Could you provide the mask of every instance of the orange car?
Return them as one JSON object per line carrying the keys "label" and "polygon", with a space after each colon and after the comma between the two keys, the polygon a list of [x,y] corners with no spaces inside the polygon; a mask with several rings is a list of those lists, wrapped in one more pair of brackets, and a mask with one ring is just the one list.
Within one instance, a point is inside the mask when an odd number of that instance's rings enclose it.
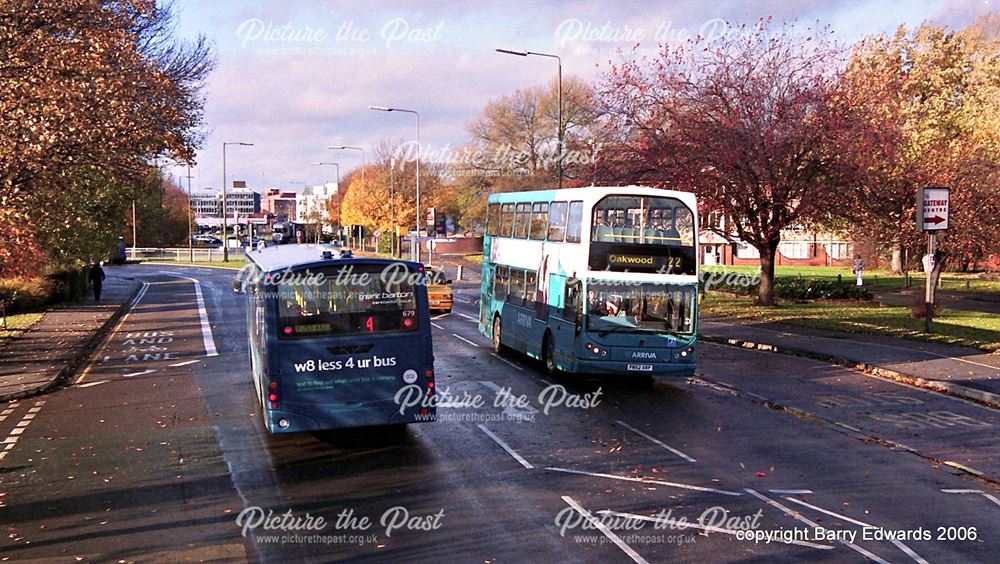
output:
{"label": "orange car", "polygon": [[451,286],[452,280],[448,279],[446,273],[441,268],[430,266],[425,266],[428,276],[427,292],[430,310],[451,313],[453,305],[453,294]]}

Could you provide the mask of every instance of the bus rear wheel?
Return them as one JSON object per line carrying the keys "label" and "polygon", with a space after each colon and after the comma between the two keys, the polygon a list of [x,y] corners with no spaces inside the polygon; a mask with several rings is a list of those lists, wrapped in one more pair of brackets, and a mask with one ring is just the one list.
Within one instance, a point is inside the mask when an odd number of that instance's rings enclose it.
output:
{"label": "bus rear wheel", "polygon": [[499,315],[494,317],[492,332],[492,347],[494,352],[498,354],[504,352],[506,348],[502,343],[501,336],[501,329],[502,323]]}
{"label": "bus rear wheel", "polygon": [[560,371],[555,360],[555,350],[554,339],[550,333],[546,333],[543,342],[543,357],[546,370],[549,375],[554,377],[560,375]]}

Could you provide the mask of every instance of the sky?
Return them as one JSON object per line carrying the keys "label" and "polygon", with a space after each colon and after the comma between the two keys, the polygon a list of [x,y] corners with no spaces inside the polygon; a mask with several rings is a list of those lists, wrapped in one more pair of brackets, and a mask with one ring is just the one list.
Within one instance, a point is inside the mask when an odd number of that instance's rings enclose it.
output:
{"label": "sky", "polygon": [[[256,191],[270,186],[298,192],[304,183],[317,184],[334,180],[335,166],[314,166],[312,162],[337,162],[342,176],[362,164],[359,151],[327,150],[330,145],[362,146],[369,159],[380,140],[412,141],[417,133],[414,114],[373,111],[370,105],[411,109],[419,112],[422,150],[446,154],[469,141],[467,127],[491,100],[520,89],[552,83],[558,71],[554,58],[521,57],[496,53],[495,48],[553,53],[562,57],[563,75],[593,80],[623,56],[655,54],[659,44],[682,42],[697,35],[715,37],[729,25],[753,22],[768,17],[801,25],[829,25],[835,40],[847,45],[868,34],[891,33],[900,25],[915,26],[927,21],[962,28],[981,14],[1000,10],[1000,0],[744,1],[593,1],[557,2],[512,0],[507,2],[270,0],[173,0],[178,37],[187,41],[203,34],[213,46],[217,64],[205,87],[205,143],[191,172],[194,191],[216,191],[222,186],[223,142],[253,143],[252,147],[227,147],[226,165],[228,180],[243,180]],[[187,169],[168,167],[185,188]]]}

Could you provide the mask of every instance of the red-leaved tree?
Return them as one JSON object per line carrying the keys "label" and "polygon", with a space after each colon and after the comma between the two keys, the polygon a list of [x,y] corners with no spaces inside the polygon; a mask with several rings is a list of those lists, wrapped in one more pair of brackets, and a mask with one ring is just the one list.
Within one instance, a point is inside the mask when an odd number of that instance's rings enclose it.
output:
{"label": "red-leaved tree", "polygon": [[654,60],[645,58],[612,66],[602,78],[599,93],[606,119],[605,146],[601,161],[602,174],[611,180],[637,182],[696,192],[702,201],[702,212],[715,209],[724,215],[726,232],[758,249],[762,270],[757,302],[772,305],[775,259],[782,229],[810,221],[823,212],[828,192],[850,181],[850,171],[843,166],[834,148],[845,138],[865,134],[850,117],[832,111],[830,102],[843,63],[826,30],[795,31],[791,26],[761,19],[756,25],[734,28],[724,37],[710,41],[700,38],[677,47],[665,46]]}

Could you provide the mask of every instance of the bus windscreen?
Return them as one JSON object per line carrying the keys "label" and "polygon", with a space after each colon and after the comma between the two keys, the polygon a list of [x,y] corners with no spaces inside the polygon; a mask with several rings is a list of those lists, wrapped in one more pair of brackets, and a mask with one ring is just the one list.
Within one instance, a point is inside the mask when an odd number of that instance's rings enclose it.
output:
{"label": "bus windscreen", "polygon": [[695,314],[696,286],[678,286],[654,283],[644,283],[636,284],[592,281],[587,284],[588,330],[600,332],[621,332],[648,331],[690,334],[694,331],[693,318]]}
{"label": "bus windscreen", "polygon": [[398,269],[383,270],[381,265],[355,265],[295,272],[296,276],[280,277],[277,286],[278,316],[278,338],[285,339],[417,331],[419,323],[413,276],[399,276]]}

